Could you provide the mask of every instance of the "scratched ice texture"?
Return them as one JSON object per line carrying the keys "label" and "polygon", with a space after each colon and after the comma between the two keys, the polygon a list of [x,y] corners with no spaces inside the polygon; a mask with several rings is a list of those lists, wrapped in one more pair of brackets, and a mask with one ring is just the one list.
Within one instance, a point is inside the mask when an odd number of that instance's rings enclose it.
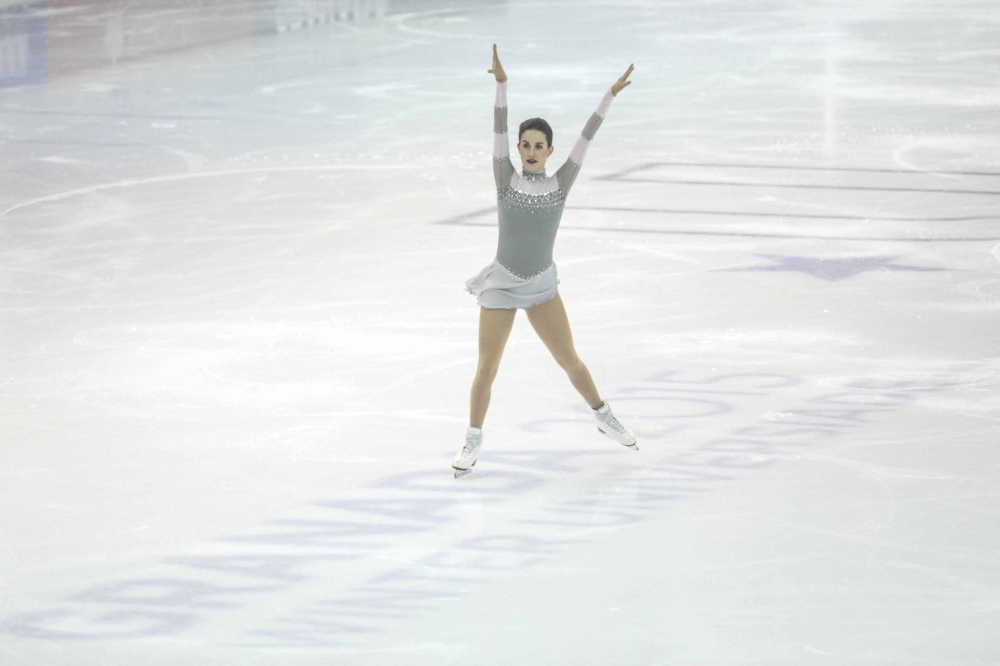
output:
{"label": "scratched ice texture", "polygon": [[[416,665],[981,665],[1000,660],[1000,17],[993,2],[560,1],[0,0],[0,662],[3,666]],[[455,481],[449,462],[463,442],[478,354],[479,308],[462,286],[496,253],[496,193],[492,177],[493,42],[507,71],[510,126],[540,115],[555,127],[553,167],[562,163],[601,96],[631,63],[636,67],[593,141],[563,217],[554,253],[576,348],[613,411],[638,434],[638,454],[600,435],[582,398],[519,311],[492,392],[481,458],[472,475]]]}

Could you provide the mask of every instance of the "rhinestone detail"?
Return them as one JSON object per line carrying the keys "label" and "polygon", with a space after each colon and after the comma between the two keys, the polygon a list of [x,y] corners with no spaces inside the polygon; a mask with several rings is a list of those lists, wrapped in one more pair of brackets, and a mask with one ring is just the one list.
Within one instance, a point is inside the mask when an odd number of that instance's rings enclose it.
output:
{"label": "rhinestone detail", "polygon": [[533,275],[529,277],[523,277],[515,273],[510,269],[503,264],[498,260],[496,260],[498,265],[505,271],[513,277],[518,280],[523,281],[529,281],[537,277],[549,269],[552,265],[551,263],[543,269],[539,271]]}
{"label": "rhinestone detail", "polygon": [[551,210],[563,206],[565,201],[565,195],[561,190],[557,189],[551,192],[535,194],[520,191],[508,186],[498,192],[498,202],[503,203],[512,208],[532,213]]}

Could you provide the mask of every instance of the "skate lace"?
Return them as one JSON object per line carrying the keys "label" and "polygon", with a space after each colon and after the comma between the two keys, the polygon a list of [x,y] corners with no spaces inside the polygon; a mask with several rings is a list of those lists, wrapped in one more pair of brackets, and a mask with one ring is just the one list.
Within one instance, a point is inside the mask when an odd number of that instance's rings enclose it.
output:
{"label": "skate lace", "polygon": [[613,415],[609,413],[602,421],[608,426],[616,431],[621,433],[625,433],[625,429],[621,424]]}
{"label": "skate lace", "polygon": [[475,440],[471,438],[468,438],[463,448],[461,456],[464,457],[470,455],[475,449],[477,444]]}

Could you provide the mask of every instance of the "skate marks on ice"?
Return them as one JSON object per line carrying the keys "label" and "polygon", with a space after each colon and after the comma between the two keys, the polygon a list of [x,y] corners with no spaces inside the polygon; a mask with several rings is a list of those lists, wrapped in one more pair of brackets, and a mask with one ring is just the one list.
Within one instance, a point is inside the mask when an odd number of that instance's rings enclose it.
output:
{"label": "skate marks on ice", "polygon": [[[269,521],[248,532],[222,538],[150,564],[144,571],[90,586],[49,606],[1,619],[0,630],[9,635],[51,641],[114,641],[176,636],[209,644],[257,649],[337,647],[390,629],[394,622],[435,610],[489,581],[523,572],[623,527],[656,517],[676,503],[786,458],[799,457],[810,444],[839,437],[881,415],[914,403],[922,394],[943,391],[954,384],[944,381],[876,381],[854,378],[824,379],[820,386],[789,375],[741,373],[691,377],[663,371],[609,398],[650,446],[637,457],[602,438],[583,448],[565,450],[488,450],[478,474],[456,484],[446,461],[430,469],[388,475],[346,497],[316,501],[283,518]],[[588,423],[590,416],[581,410],[578,418],[535,421],[520,426],[527,432],[567,431],[566,422]],[[783,406],[766,412],[732,421],[733,411],[753,409],[764,397]],[[734,427],[721,437],[711,427],[723,413]]]}

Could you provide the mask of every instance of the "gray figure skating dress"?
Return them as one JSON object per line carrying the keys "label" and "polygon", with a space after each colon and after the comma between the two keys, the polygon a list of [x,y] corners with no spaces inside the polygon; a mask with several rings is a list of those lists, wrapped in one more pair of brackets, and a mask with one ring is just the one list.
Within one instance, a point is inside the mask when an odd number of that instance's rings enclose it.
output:
{"label": "gray figure skating dress", "polygon": [[475,276],[466,281],[466,291],[476,296],[479,306],[487,308],[526,308],[549,301],[556,295],[559,282],[553,256],[553,246],[566,198],[579,171],[588,148],[609,109],[613,96],[610,89],[606,92],[597,109],[590,117],[566,161],[552,177],[544,173],[516,172],[510,159],[507,129],[507,86],[505,81],[497,83],[494,113],[493,169],[498,193],[499,234],[496,258]]}

